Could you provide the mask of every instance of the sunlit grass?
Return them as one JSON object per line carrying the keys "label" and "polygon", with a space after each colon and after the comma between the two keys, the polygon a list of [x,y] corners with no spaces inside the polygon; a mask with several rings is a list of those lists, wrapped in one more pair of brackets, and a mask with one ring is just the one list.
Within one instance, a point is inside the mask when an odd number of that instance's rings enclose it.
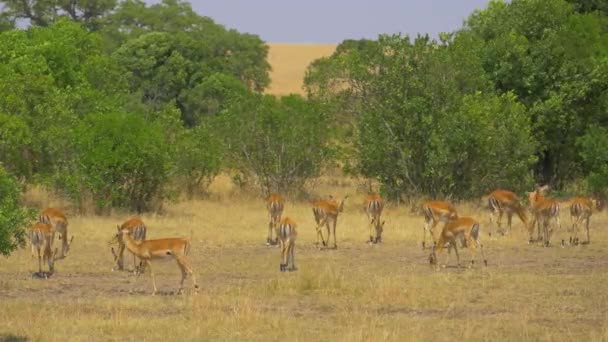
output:
{"label": "sunlit grass", "polygon": [[[126,272],[111,272],[112,260],[108,240],[127,215],[116,214],[106,217],[69,215],[70,231],[75,237],[70,256],[57,263],[57,273],[47,281],[30,278],[37,265],[26,248],[0,262],[0,336],[27,337],[33,341],[148,340],[293,340],[310,341],[497,340],[570,340],[599,341],[608,339],[608,294],[606,288],[608,233],[604,228],[608,221],[605,213],[592,216],[592,245],[561,248],[557,242],[566,232],[556,232],[555,247],[545,248],[528,244],[520,222],[515,219],[513,235],[487,237],[488,215],[472,204],[457,206],[462,215],[472,215],[481,221],[489,266],[470,269],[445,268],[438,271],[428,265],[428,251],[421,251],[422,217],[410,215],[410,207],[389,205],[384,214],[386,221],[383,245],[371,246],[365,243],[368,233],[366,219],[361,206],[364,194],[358,191],[354,181],[326,182],[315,191],[320,197],[332,192],[335,196],[351,195],[338,222],[338,250],[320,250],[313,244],[315,237],[314,220],[308,203],[289,200],[284,213],[300,224],[296,249],[297,272],[279,273],[279,249],[265,246],[267,218],[263,202],[252,195],[239,196],[228,184],[215,184],[209,200],[187,201],[168,205],[163,215],[147,214],[142,217],[149,227],[149,238],[195,235],[189,258],[200,287],[199,294],[171,295],[178,285],[180,274],[174,262],[153,264],[161,296],[150,297],[152,286],[148,274],[136,278]],[[564,228],[569,222],[566,211],[562,211]],[[461,257],[466,261],[469,254],[464,250]],[[129,268],[132,262],[129,257],[125,263]]]}

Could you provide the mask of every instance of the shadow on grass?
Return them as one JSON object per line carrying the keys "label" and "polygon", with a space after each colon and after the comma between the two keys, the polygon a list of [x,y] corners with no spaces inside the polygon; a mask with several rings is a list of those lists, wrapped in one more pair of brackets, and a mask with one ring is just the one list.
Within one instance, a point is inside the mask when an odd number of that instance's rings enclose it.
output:
{"label": "shadow on grass", "polygon": [[0,334],[0,342],[23,342],[28,341],[28,338],[24,336],[19,336],[11,334]]}

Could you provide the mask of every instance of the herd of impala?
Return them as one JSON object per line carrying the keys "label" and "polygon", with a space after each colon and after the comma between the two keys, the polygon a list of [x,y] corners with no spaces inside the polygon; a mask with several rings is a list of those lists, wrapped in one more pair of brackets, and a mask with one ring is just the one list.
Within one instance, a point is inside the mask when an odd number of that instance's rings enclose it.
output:
{"label": "herd of impala", "polygon": [[[594,212],[602,210],[604,202],[598,198],[576,197],[561,201],[545,196],[548,187],[544,186],[528,193],[529,207],[525,206],[515,192],[499,189],[487,195],[487,205],[490,212],[490,221],[496,224],[500,233],[507,234],[511,231],[512,217],[515,213],[529,232],[529,243],[538,242],[545,246],[549,246],[553,229],[551,222],[561,228],[559,217],[560,206],[569,205],[572,224],[568,245],[579,245],[578,231],[581,225],[585,224],[586,238],[583,244],[590,243],[589,226],[590,218]],[[147,239],[147,227],[140,218],[134,217],[117,226],[112,242],[117,244],[118,252],[111,248],[115,264],[112,270],[124,270],[123,258],[125,249],[133,254],[133,271],[138,275],[149,269],[155,294],[157,289],[151,261],[161,259],[174,259],[182,273],[179,291],[181,292],[186,277],[190,275],[194,290],[198,289],[195,276],[186,259],[192,238],[168,238],[151,240]],[[487,266],[480,237],[480,224],[475,218],[459,216],[456,209],[450,202],[435,200],[424,202],[417,208],[424,217],[422,248],[426,248],[427,231],[432,240],[431,252],[429,256],[430,263],[437,266],[437,257],[447,246],[446,264],[452,248],[455,252],[460,267],[459,247],[469,249],[471,256],[471,266],[475,260],[475,253],[478,248]],[[38,222],[31,227],[29,233],[32,255],[38,257],[39,275],[46,277],[53,273],[55,261],[67,257],[74,237],[68,238],[68,221],[61,209],[47,208],[40,213]],[[265,201],[269,216],[268,233],[266,245],[280,245],[280,272],[296,270],[295,259],[295,245],[297,237],[297,224],[293,219],[283,216],[285,201],[281,195],[272,194]],[[311,203],[316,227],[316,244],[327,248],[333,235],[333,248],[337,249],[336,228],[339,214],[343,212],[346,195],[340,202],[331,196]],[[384,224],[382,217],[385,202],[379,194],[371,194],[366,197],[364,207],[369,223],[369,244],[381,244]],[[52,246],[57,232],[61,241],[61,252]],[[502,218],[505,213],[507,217],[507,230],[502,229]],[[49,273],[42,272],[42,262],[48,262]],[[438,223],[443,221],[443,227],[436,231]],[[323,226],[327,230],[324,238]],[[567,243],[562,239],[562,245]]]}

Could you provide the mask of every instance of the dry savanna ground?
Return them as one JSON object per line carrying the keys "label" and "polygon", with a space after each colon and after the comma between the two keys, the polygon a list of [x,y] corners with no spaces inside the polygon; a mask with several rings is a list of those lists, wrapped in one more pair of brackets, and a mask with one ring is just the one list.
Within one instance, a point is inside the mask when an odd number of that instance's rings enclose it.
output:
{"label": "dry savanna ground", "polygon": [[287,95],[291,93],[303,94],[302,84],[306,69],[311,62],[319,58],[331,55],[336,48],[336,44],[290,44],[268,43],[269,49],[268,60],[272,67],[272,70],[270,74],[271,84],[266,93],[277,95]]}
{"label": "dry savanna ground", "polygon": [[[307,203],[287,202],[285,213],[300,224],[296,250],[297,272],[279,273],[279,249],[265,246],[267,218],[262,200],[223,190],[206,200],[188,201],[169,205],[162,215],[142,215],[149,228],[149,238],[195,235],[189,258],[200,287],[199,293],[173,294],[181,276],[174,262],[154,263],[160,294],[152,298],[149,274],[137,278],[126,272],[111,272],[113,261],[108,242],[117,224],[128,218],[128,213],[103,217],[71,215],[69,230],[75,237],[70,256],[56,263],[57,272],[48,280],[31,278],[38,265],[25,248],[0,261],[0,340],[64,341],[121,340],[169,341],[234,340],[356,341],[451,340],[551,340],[604,341],[608,339],[608,292],[606,288],[608,269],[608,218],[604,212],[592,218],[592,244],[583,246],[562,248],[559,244],[548,248],[528,244],[520,222],[515,222],[513,235],[488,238],[490,229],[487,214],[471,204],[458,205],[460,212],[481,218],[488,267],[432,269],[428,263],[428,251],[421,251],[422,218],[411,213],[406,206],[390,206],[386,208],[384,242],[379,245],[366,244],[367,226],[361,203],[363,196],[352,184],[345,182],[323,190],[340,196],[347,193],[351,195],[338,222],[338,250],[320,250],[313,244],[315,237],[312,213]],[[555,241],[566,235],[564,231],[558,231]],[[562,217],[566,227],[569,220],[565,212]],[[463,258],[468,258],[468,251],[463,250]]]}

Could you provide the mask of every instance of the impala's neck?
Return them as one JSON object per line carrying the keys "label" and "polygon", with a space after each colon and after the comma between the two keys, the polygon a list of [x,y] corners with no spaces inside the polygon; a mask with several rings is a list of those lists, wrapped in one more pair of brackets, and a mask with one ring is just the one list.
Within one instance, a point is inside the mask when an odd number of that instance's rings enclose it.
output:
{"label": "impala's neck", "polygon": [[139,251],[139,247],[135,242],[128,232],[123,232],[122,237],[125,244],[128,250],[135,254],[139,256],[140,255]]}

